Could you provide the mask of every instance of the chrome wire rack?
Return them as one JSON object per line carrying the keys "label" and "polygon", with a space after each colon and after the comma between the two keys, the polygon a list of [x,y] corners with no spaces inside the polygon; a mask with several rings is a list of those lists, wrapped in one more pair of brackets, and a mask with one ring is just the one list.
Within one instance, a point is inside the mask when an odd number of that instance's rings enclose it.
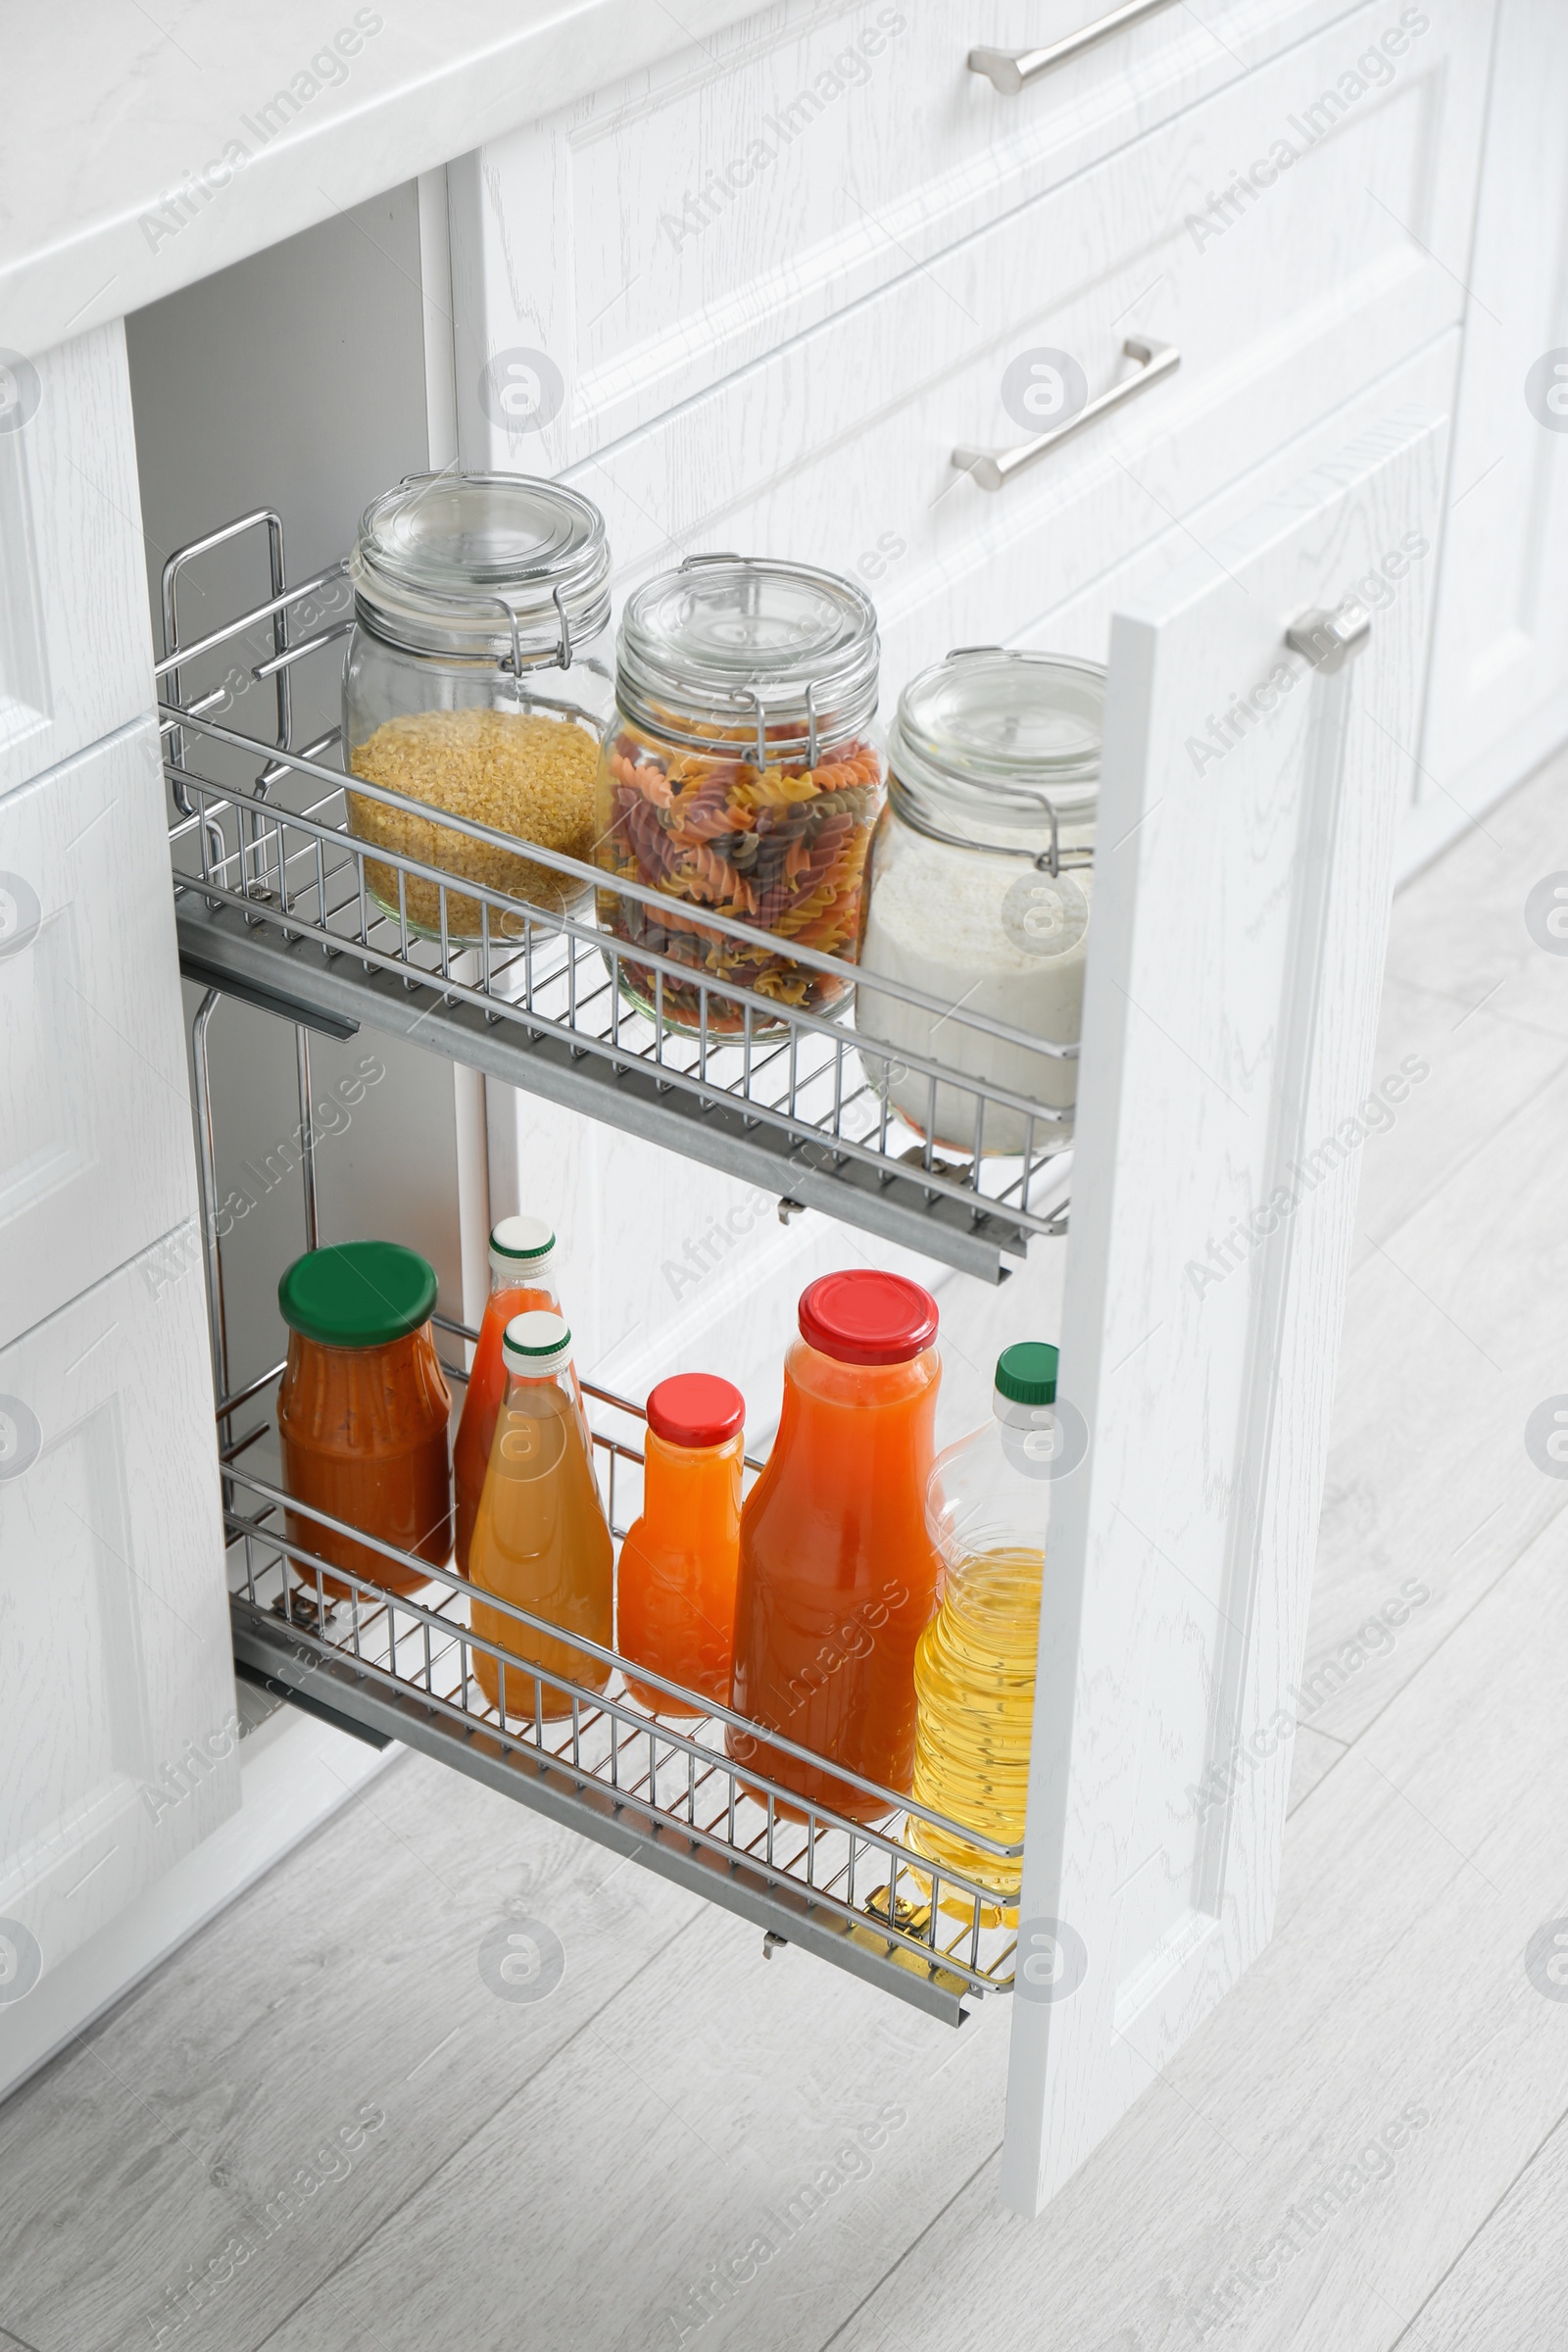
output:
{"label": "chrome wire rack", "polygon": [[[1032,1100],[913,1051],[879,1044],[841,1019],[792,1007],[599,929],[588,915],[564,917],[354,834],[335,723],[296,745],[296,702],[335,711],[342,640],[354,624],[342,564],[288,585],[280,518],[261,509],[179,550],[165,568],[165,658],[159,665],[180,955],[187,977],[342,1037],[364,1026],[413,1038],[490,1074],[777,1193],[783,1214],[809,1205],[995,1282],[1037,1237],[1064,1231],[1071,1109]],[[792,943],[797,963],[858,989],[933,1016],[959,1065],[1000,1045],[1070,1063],[1077,1052]],[[177,593],[192,563],[266,545],[270,594],[182,641]],[[637,884],[529,843],[526,857],[576,884],[667,913],[670,902]],[[442,833],[515,858],[514,838],[443,810]],[[274,708],[265,736],[225,722],[237,699],[270,687]],[[676,1030],[658,1017],[665,984],[701,995],[697,1029]],[[779,953],[779,940],[702,909],[702,925],[741,948]],[[423,805],[357,776],[353,794],[399,817],[429,818]],[[893,1092],[924,1086],[928,1114],[920,1132],[900,1117]],[[412,887],[434,892],[439,920],[420,929],[407,915]],[[637,1010],[620,986],[624,958],[654,996],[654,1013]],[[379,904],[366,866],[396,876],[397,909]],[[454,936],[454,904],[478,907],[478,938]],[[940,1086],[944,1125],[962,1133],[962,1148],[933,1144]],[[1022,1134],[1022,1150],[1008,1156],[988,1152],[987,1136]]]}
{"label": "chrome wire rack", "polygon": [[[452,1569],[436,1569],[285,1496],[279,1480],[255,1464],[274,1447],[272,1398],[281,1364],[220,1406],[220,1433],[260,1404],[261,1418],[222,1445],[235,1655],[248,1672],[345,1727],[418,1748],[754,1921],[769,1938],[806,1947],[953,2024],[967,1997],[1010,1988],[1015,1936],[993,1892],[956,1872],[911,1855],[899,1834],[910,1811],[1015,1867],[1020,1848],[1000,1846],[639,1667],[635,1676],[697,1711],[697,1720],[660,1720],[628,1693],[621,1658],[486,1593],[484,1606],[516,1623],[515,1648],[498,1646],[470,1630],[471,1586]],[[641,1483],[640,1407],[585,1382],[602,1493],[616,1543],[625,1532],[627,1488]],[[727,1752],[726,1734],[757,1738],[864,1794],[884,1819],[868,1828],[811,1801]],[[417,1596],[400,1597],[312,1550],[308,1532],[318,1526],[343,1532],[423,1586]],[[530,1634],[582,1650],[584,1683],[606,1681],[596,1692],[527,1661]],[[488,1700],[475,1675],[476,1655],[495,1660],[499,1704]],[[447,1333],[473,1340],[465,1326],[438,1317]]]}

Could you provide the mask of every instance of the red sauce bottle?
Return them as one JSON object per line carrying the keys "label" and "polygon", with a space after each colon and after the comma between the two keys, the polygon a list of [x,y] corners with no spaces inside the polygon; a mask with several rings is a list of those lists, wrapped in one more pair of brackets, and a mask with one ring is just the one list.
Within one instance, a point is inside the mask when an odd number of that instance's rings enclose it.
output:
{"label": "red sauce bottle", "polygon": [[[700,1373],[672,1376],[649,1394],[643,1511],[623,1540],[617,1573],[617,1631],[619,1653],[716,1704],[729,1704],[743,1473],[745,1402],[740,1391],[722,1378]],[[641,1703],[660,1715],[688,1720],[702,1712],[627,1676],[627,1688]]]}
{"label": "red sauce bottle", "polygon": [[[935,1607],[940,1563],[925,1525],[925,1491],[934,1460],[934,1418],[940,1375],[936,1303],[920,1286],[893,1274],[852,1269],[809,1285],[799,1304],[800,1337],[786,1356],[782,1414],[770,1458],[742,1511],[731,1701],[738,1714],[894,1790],[909,1790],[915,1730],[914,1650]],[[826,1771],[814,1771],[760,1740],[731,1730],[728,1752],[787,1788],[862,1823],[884,1818],[889,1808]]]}

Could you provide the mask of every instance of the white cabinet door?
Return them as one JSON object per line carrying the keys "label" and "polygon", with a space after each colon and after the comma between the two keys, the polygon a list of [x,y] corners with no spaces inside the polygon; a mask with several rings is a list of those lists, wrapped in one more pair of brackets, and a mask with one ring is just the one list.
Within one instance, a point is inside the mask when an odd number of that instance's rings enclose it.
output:
{"label": "white cabinet door", "polygon": [[152,655],[138,522],[137,479],[122,325],[117,320],[31,360],[0,349],[0,793],[61,761],[153,708]]}
{"label": "white cabinet door", "polygon": [[0,800],[0,1347],[6,1344],[194,1212],[195,1202],[190,1115],[157,735],[148,719]]}
{"label": "white cabinet door", "polygon": [[114,1917],[235,1809],[238,1799],[237,1733],[199,1241],[192,1219],[0,1354],[0,2077],[3,2081],[6,2006]]}
{"label": "white cabinet door", "polygon": [[1568,12],[1551,0],[1501,0],[1450,474],[1449,503],[1416,812],[1400,854],[1407,866],[1432,853],[1568,735]]}
{"label": "white cabinet door", "polygon": [[1437,528],[1446,424],[1406,410],[1228,531],[1114,619],[1061,1344],[1063,1438],[1051,1505],[1004,2172],[1006,2200],[1029,2213],[1054,2192],[1257,1953],[1271,1933],[1294,1721],[1349,1248],[1358,1143],[1384,1113],[1365,1113],[1387,921],[1394,833],[1420,704],[1422,599],[1397,596],[1375,615],[1367,649],[1332,674],[1287,650],[1287,629],[1371,572],[1396,578]]}

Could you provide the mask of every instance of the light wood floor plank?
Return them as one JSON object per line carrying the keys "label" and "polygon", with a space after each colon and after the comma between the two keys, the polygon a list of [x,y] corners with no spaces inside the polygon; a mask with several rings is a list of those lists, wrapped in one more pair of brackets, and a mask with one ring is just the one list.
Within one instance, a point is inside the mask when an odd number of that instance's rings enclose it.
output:
{"label": "light wood floor plank", "polygon": [[[1568,1067],[1568,1035],[1508,1018],[1492,1004],[1471,1011],[1446,996],[1390,977],[1385,985],[1374,1063],[1374,1093],[1388,1077],[1409,1086],[1404,1099],[1374,1111],[1379,1126],[1361,1146],[1353,1267],[1373,1259],[1378,1245],[1395,1249],[1399,1232],[1494,1139],[1499,1130]],[[1395,936],[1420,920],[1420,912],[1399,903],[1394,913]]]}
{"label": "light wood floor plank", "polygon": [[796,2348],[817,2344],[1000,2141],[1007,2010],[991,2002],[956,2034],[788,1950],[763,1963],[759,1932],[713,1913],[628,1987],[269,2341],[268,2352],[374,2343],[378,2352],[424,2352],[433,2343],[626,2352],[694,2343]]}
{"label": "light wood floor plank", "polygon": [[1388,966],[1391,978],[1450,998],[1461,1011],[1483,1003],[1499,1017],[1535,1023],[1568,1037],[1568,957],[1544,951],[1526,929],[1525,903],[1536,882],[1568,866],[1568,846],[1561,815],[1568,775],[1568,754],[1560,753],[1484,817],[1397,899]]}
{"label": "light wood floor plank", "polygon": [[1295,1733],[1288,1808],[1288,1815],[1296,1810],[1348,1751],[1347,1743],[1320,1733],[1305,1724],[1298,1726]]}
{"label": "light wood floor plank", "polygon": [[[1567,1072],[1543,1089],[1350,1279],[1302,1686],[1302,1720],[1341,1739],[1354,1739],[1494,1582],[1568,1502],[1568,1482],[1542,1475],[1525,1453],[1523,1430],[1534,1405],[1568,1386],[1558,1279],[1568,1273],[1563,1217],[1563,1138],[1568,1129]],[[1507,1248],[1496,1246],[1505,1202]]]}
{"label": "light wood floor plank", "polygon": [[1568,2121],[1564,2119],[1555,2129],[1468,2246],[1398,2343],[1398,2352],[1549,2352],[1568,2337]]}
{"label": "light wood floor plank", "polygon": [[[706,1907],[637,1868],[430,1762],[408,1756],[0,2111],[0,2319],[46,2352],[97,2352],[154,2340],[162,2324],[182,2352],[250,2352],[295,2305]],[[546,1922],[564,1945],[565,1974],[552,1997],[532,2005],[497,1997],[480,1976],[479,1945],[497,1924],[520,1913]]]}

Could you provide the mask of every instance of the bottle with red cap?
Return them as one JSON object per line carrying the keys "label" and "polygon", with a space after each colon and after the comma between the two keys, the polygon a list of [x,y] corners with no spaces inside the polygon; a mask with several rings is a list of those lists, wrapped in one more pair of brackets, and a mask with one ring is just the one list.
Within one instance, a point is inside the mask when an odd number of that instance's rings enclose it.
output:
{"label": "bottle with red cap", "polygon": [[[728,1705],[743,1473],[745,1402],[739,1389],[717,1376],[696,1373],[669,1377],[648,1395],[644,1508],[622,1543],[617,1579],[617,1643],[621,1656],[685,1687],[710,1702]],[[690,1720],[699,1710],[628,1676],[627,1688],[640,1702],[662,1716]]]}
{"label": "bottle with red cap", "polygon": [[[733,1707],[751,1721],[895,1791],[908,1791],[912,1776],[916,1714],[913,1669],[916,1643],[934,1609],[940,1563],[924,1516],[940,1373],[936,1302],[922,1287],[898,1275],[853,1269],[815,1281],[799,1301],[800,1338],[786,1355],[782,1412],[772,1453],[742,1513],[734,1642]],[[727,1737],[731,1755],[800,1794],[863,1823],[882,1818],[890,1807],[825,1770],[818,1771],[733,1728]]]}

